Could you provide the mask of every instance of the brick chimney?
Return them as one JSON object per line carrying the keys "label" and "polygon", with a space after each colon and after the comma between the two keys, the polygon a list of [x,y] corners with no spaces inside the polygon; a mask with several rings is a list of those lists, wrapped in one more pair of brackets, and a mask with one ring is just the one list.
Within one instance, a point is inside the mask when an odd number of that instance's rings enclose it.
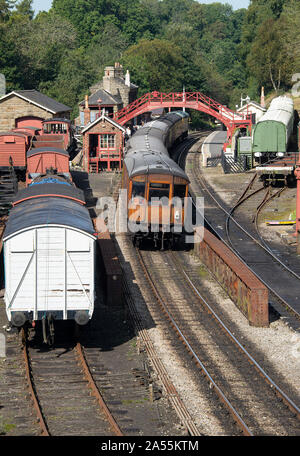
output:
{"label": "brick chimney", "polygon": [[86,126],[90,121],[90,116],[89,101],[89,96],[87,95],[85,95],[85,100],[84,117],[84,126]]}
{"label": "brick chimney", "polygon": [[263,108],[265,108],[266,107],[265,102],[264,87],[262,87],[261,90],[261,98],[260,103]]}

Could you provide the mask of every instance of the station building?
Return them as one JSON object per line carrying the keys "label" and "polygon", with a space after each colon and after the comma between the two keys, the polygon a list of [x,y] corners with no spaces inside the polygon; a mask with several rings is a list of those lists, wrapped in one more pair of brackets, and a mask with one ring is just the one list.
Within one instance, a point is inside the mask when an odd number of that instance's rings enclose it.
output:
{"label": "station building", "polygon": [[[120,63],[115,63],[115,66],[107,66],[104,71],[104,75],[102,80],[89,88],[91,94],[88,98],[88,105],[86,105],[86,100],[82,101],[79,106],[79,116],[76,120],[75,124],[84,128],[88,122],[93,122],[105,109],[105,115],[111,117],[118,111],[132,102],[137,98],[138,87],[130,82],[130,75],[128,70],[124,78],[124,69]],[[84,112],[89,108],[89,113]]]}
{"label": "station building", "polygon": [[76,125],[82,128],[81,132],[83,140],[83,161],[85,171],[96,173],[104,171],[122,170],[122,165],[125,134],[125,128],[113,120],[114,114],[137,98],[138,87],[130,82],[130,75],[128,70],[124,78],[124,72],[123,68],[119,63],[115,63],[115,66],[106,66],[102,81],[90,87],[91,96],[86,95],[85,100],[80,103],[79,108],[79,117],[75,120]]}
{"label": "station building", "polygon": [[0,131],[8,131],[18,126],[18,124],[21,120],[23,125],[25,120],[27,125],[32,126],[37,126],[35,122],[46,119],[53,118],[61,118],[70,119],[71,108],[35,90],[15,90],[3,96],[0,100]]}
{"label": "station building", "polygon": [[251,114],[252,118],[252,123],[253,125],[257,123],[265,113],[266,113],[267,109],[258,103],[250,100],[248,103],[238,109],[237,110],[238,113],[245,114]]}

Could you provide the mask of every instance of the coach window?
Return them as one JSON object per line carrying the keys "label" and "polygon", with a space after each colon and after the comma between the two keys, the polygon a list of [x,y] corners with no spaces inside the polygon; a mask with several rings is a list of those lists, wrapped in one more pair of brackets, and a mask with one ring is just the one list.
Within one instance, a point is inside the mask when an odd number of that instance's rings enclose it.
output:
{"label": "coach window", "polygon": [[135,197],[145,197],[145,182],[139,182],[133,181],[132,184],[132,198]]}
{"label": "coach window", "polygon": [[164,183],[157,183],[151,182],[149,185],[149,200],[150,202],[152,198],[160,198],[165,197],[169,198],[170,188],[170,184]]}

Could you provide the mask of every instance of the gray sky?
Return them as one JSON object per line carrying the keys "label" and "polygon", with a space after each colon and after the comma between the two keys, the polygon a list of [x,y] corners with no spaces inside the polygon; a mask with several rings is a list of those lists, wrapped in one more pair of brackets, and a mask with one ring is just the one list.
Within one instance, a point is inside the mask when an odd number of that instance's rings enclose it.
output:
{"label": "gray sky", "polygon": [[[51,7],[52,1],[53,0],[34,0],[33,3],[33,7],[36,13],[37,12],[43,10],[47,10]],[[250,0],[219,0],[219,2],[224,3],[228,3],[232,5],[234,9],[242,8],[246,8],[249,6]],[[215,0],[199,0],[200,3],[214,3]]]}

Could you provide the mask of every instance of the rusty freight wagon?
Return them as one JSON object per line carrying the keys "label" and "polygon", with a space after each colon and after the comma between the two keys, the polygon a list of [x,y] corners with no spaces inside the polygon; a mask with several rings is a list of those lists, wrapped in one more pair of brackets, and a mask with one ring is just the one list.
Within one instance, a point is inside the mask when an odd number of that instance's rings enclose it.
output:
{"label": "rusty freight wagon", "polygon": [[74,131],[71,124],[71,121],[67,119],[57,118],[48,119],[43,121],[42,124],[43,132],[43,136],[50,139],[52,136],[57,137],[63,137],[63,148],[68,151],[71,159],[72,159],[77,146],[74,134]]}
{"label": "rusty freight wagon", "polygon": [[26,179],[27,185],[39,176],[44,175],[50,173],[57,175],[63,175],[71,180],[71,175],[69,169],[69,153],[65,150],[52,147],[43,147],[41,148],[34,148],[27,151],[27,168]]}
{"label": "rusty freight wagon", "polygon": [[17,170],[21,172],[26,169],[26,151],[30,148],[32,141],[33,136],[32,133],[23,131],[11,131],[7,132],[0,133],[0,168],[7,168],[13,166]]}

